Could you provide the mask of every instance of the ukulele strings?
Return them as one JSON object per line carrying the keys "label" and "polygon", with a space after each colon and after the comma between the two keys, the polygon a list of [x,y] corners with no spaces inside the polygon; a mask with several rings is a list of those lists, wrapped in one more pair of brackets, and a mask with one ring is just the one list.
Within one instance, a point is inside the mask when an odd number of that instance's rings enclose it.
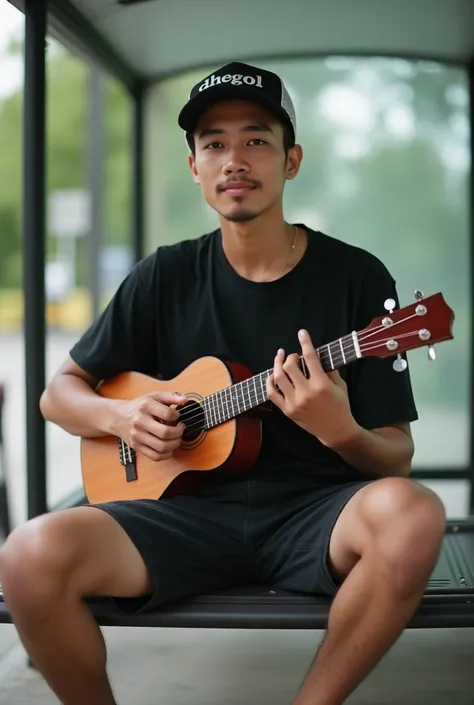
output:
{"label": "ukulele strings", "polygon": [[[223,416],[229,413],[229,401],[225,399],[219,400],[216,395],[224,394],[225,390],[221,390],[212,394],[205,398],[202,405],[196,401],[196,405],[200,407],[198,412],[194,409],[189,409],[187,413],[183,414],[181,418],[186,420],[185,424],[187,432],[198,430],[199,427],[204,428],[207,422],[206,415],[214,416],[216,421],[220,421],[220,413],[216,404],[212,409],[206,407],[206,401],[209,406],[217,401],[222,405],[222,412]],[[367,344],[361,347],[361,351],[368,352],[384,346],[390,337],[375,344]],[[259,400],[258,395],[248,386],[248,399],[253,407],[261,403],[266,399]],[[406,338],[417,333],[404,333],[398,338]],[[266,374],[270,375],[273,370],[267,370]],[[226,402],[227,410],[221,403]],[[343,360],[342,353],[338,362]],[[223,419],[221,423],[225,421],[230,419]],[[236,383],[242,385],[242,382]]]}
{"label": "ukulele strings", "polygon": [[[205,408],[206,399],[209,405],[223,401],[218,399],[219,394],[224,395],[226,390],[224,389],[209,395],[204,400],[204,407],[198,402],[195,404],[200,407],[198,412],[195,408],[188,409],[180,416],[180,420],[185,423],[187,432],[191,430],[197,425],[203,422],[206,423],[206,412],[211,411]],[[358,337],[359,347],[361,352],[369,352],[383,346],[390,340],[392,336],[379,341],[374,345],[362,343],[366,340],[382,330],[386,330],[388,326],[379,325],[369,331],[368,333],[362,334]],[[332,354],[338,366],[345,361],[343,355],[337,348]],[[250,389],[248,385],[248,380],[244,380],[232,386],[236,387],[239,386],[243,387],[243,383],[247,382],[249,400],[252,404],[256,401],[258,401],[258,397],[252,398]],[[415,313],[393,324],[391,328],[418,316],[419,315]],[[323,345],[320,349],[320,354],[329,355],[330,343]],[[344,348],[344,342],[348,341],[352,341],[352,335],[350,334],[340,338]],[[417,333],[404,333],[396,337],[406,338]],[[270,375],[273,370],[269,370],[259,375],[262,376],[265,374]],[[214,414],[218,418],[218,412],[215,407]],[[186,422],[195,422],[187,427]]]}
{"label": "ukulele strings", "polygon": [[[180,416],[180,421],[184,422],[188,432],[200,424],[206,425],[206,415],[213,411],[217,420],[219,417],[219,411],[217,405],[210,409],[206,409],[206,400],[209,407],[216,402],[221,405],[224,400],[227,404],[227,413],[229,412],[228,405],[232,403],[233,399],[219,399],[219,394],[223,397],[231,387],[227,387],[204,398],[203,403],[195,402],[196,406],[200,406],[198,411],[194,406],[184,411]],[[365,334],[361,334],[358,338],[359,347],[361,352],[368,352],[384,346],[389,341],[393,336],[380,340],[376,344],[371,343],[363,343],[381,330],[387,330],[387,326],[379,325]],[[260,403],[257,394],[253,397],[254,393],[250,388],[248,379],[231,386],[243,388],[243,384],[247,382],[247,390],[249,400],[254,407],[254,402]],[[331,354],[333,362],[338,366],[345,361],[343,353],[336,349]],[[329,356],[329,352],[331,344],[326,344],[319,348],[320,356],[323,355]],[[415,313],[393,324],[390,328],[405,322],[419,315]],[[350,334],[339,338],[344,348],[344,342],[352,342],[352,335]],[[397,338],[406,338],[417,334],[413,332],[409,332],[397,336]],[[262,379],[264,375],[270,376],[273,370],[270,369],[259,375]],[[190,425],[187,424],[190,422],[195,422]],[[223,409],[225,415],[226,410]]]}
{"label": "ukulele strings", "polygon": [[[392,337],[386,338],[380,341],[374,346],[360,345],[366,340],[382,330],[387,330],[387,326],[381,325],[372,329],[367,333],[361,334],[357,338],[361,352],[366,352],[372,350],[389,341]],[[337,364],[344,362],[344,357],[338,346],[330,355],[337,360]],[[335,343],[326,343],[319,348],[320,354],[329,355],[330,347]],[[352,333],[339,338],[344,349],[344,343],[353,341]],[[393,324],[390,328],[410,320],[418,315],[415,313]],[[215,395],[221,394],[231,387],[227,387],[218,392],[214,392],[207,397],[209,399]],[[186,418],[190,413],[194,413],[194,409],[189,409],[181,417]],[[397,338],[405,338],[415,333],[403,333]],[[241,385],[249,380],[243,380],[243,382],[237,382],[234,387]],[[271,374],[271,370],[267,370],[267,374]],[[265,372],[260,374],[265,374]]]}
{"label": "ukulele strings", "polygon": [[390,326],[380,325],[371,329],[366,333],[362,333],[358,338],[359,342],[363,341],[371,337],[375,334],[382,330],[386,330],[393,329],[394,327],[412,319],[413,318],[418,318],[419,316],[416,312],[410,315],[391,324]]}
{"label": "ukulele strings", "polygon": [[[362,343],[376,333],[387,327],[382,325],[375,328],[367,334],[361,335],[358,339],[360,350],[366,352],[374,349],[387,342],[391,339],[391,337],[381,340],[375,345],[369,346],[361,344]],[[337,360],[337,364],[344,361],[344,357],[337,347],[336,350],[332,351],[332,356]],[[332,344],[325,344],[319,348],[320,352],[320,355],[329,355],[329,349]],[[352,342],[352,335],[350,334],[340,338],[344,348],[344,342]],[[190,409],[183,414],[181,418],[186,418],[189,414],[193,414],[196,410]],[[209,399],[214,396],[225,392],[227,388],[212,394],[206,398]],[[404,338],[414,334],[415,333],[406,333],[398,336],[400,338]],[[402,323],[414,316],[410,316],[398,322],[398,323]],[[234,387],[241,385],[249,380],[243,380],[243,382],[237,383]],[[271,370],[267,370],[267,374],[271,374]]]}

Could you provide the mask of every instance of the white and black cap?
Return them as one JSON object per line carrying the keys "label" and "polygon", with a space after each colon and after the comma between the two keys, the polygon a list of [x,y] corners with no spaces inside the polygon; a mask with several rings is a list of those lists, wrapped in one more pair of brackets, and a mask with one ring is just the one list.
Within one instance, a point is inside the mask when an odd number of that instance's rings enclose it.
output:
{"label": "white and black cap", "polygon": [[209,75],[194,86],[189,94],[188,101],[179,114],[178,121],[179,126],[188,134],[193,132],[201,116],[217,102],[233,99],[248,100],[259,104],[275,113],[283,122],[288,124],[293,132],[293,136],[296,140],[296,118],[293,103],[280,77],[272,72],[238,62],[233,62],[226,65]]}

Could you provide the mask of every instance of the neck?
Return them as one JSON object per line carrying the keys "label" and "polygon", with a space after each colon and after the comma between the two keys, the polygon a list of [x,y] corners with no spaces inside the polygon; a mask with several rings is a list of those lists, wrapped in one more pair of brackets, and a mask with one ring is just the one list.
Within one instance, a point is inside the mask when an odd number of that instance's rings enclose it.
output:
{"label": "neck", "polygon": [[[267,401],[266,380],[273,372],[273,367],[260,373],[205,397],[202,403],[204,414],[196,418],[195,423],[204,424],[205,428],[209,429],[258,407]],[[357,334],[354,332],[316,349],[323,369],[328,372],[342,367],[361,357],[361,351]],[[306,378],[308,374],[303,356],[299,356],[299,366]]]}
{"label": "neck", "polygon": [[[284,220],[281,214],[275,215],[269,214],[244,223],[229,222],[223,218],[220,219],[223,249],[230,264],[240,275],[250,280],[264,282],[279,278],[282,274],[290,254],[291,260],[288,265],[294,266],[305,250],[305,237],[300,229],[295,239],[296,229]],[[295,251],[290,250],[295,242]]]}

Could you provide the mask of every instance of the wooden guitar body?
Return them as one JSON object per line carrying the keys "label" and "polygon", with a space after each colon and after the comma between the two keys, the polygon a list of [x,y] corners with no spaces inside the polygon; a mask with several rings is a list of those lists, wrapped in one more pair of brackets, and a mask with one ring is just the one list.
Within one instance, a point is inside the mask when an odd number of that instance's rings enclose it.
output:
{"label": "wooden guitar body", "polygon": [[[216,471],[230,473],[246,472],[254,463],[261,449],[261,421],[258,417],[241,416],[206,430],[184,434],[182,444],[170,459],[157,462],[137,453],[134,460],[136,475],[134,479],[127,480],[125,466],[121,463],[119,438],[111,436],[81,439],[81,460],[83,483],[89,503],[146,498],[156,499],[174,494],[192,493],[200,479],[201,471]],[[177,391],[189,399],[180,412],[193,416],[193,408],[202,409],[198,405],[205,397],[249,377],[252,373],[244,366],[233,363],[224,363],[215,357],[204,357],[191,364],[176,377],[170,380],[162,381],[140,373],[132,372],[122,373],[101,385],[97,391],[101,396],[118,399],[132,399],[151,392],[165,390]]]}
{"label": "wooden guitar body", "polygon": [[[205,472],[241,473],[246,471],[256,462],[261,446],[261,412],[269,410],[266,381],[273,372],[273,367],[254,375],[244,366],[234,363],[224,363],[217,358],[209,356],[195,361],[172,380],[163,381],[135,372],[122,373],[102,384],[97,392],[106,398],[133,399],[156,390],[175,391],[187,397],[187,402],[179,409],[180,419],[186,426],[181,445],[169,460],[155,462],[137,453],[121,440],[111,436],[82,439],[81,446],[82,475],[87,498],[91,503],[146,498],[156,499],[173,494],[192,494]],[[429,360],[435,359],[433,344],[453,339],[454,312],[446,303],[441,292],[425,298],[421,291],[415,290],[415,303],[393,311],[394,301],[389,299],[383,304],[388,314],[374,318],[366,328],[353,332],[316,348],[323,371],[329,372],[368,356],[383,358],[394,357],[393,369],[400,374],[408,367],[401,353],[429,345]],[[303,357],[299,356],[300,369],[306,377],[308,371]]]}

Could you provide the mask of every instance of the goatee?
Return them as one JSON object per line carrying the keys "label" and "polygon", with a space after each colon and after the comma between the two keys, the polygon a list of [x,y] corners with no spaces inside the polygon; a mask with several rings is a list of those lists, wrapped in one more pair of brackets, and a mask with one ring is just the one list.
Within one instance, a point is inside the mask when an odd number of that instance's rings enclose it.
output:
{"label": "goatee", "polygon": [[240,223],[248,222],[258,217],[258,214],[254,213],[246,212],[239,212],[241,213],[236,213],[224,216],[229,222]]}

